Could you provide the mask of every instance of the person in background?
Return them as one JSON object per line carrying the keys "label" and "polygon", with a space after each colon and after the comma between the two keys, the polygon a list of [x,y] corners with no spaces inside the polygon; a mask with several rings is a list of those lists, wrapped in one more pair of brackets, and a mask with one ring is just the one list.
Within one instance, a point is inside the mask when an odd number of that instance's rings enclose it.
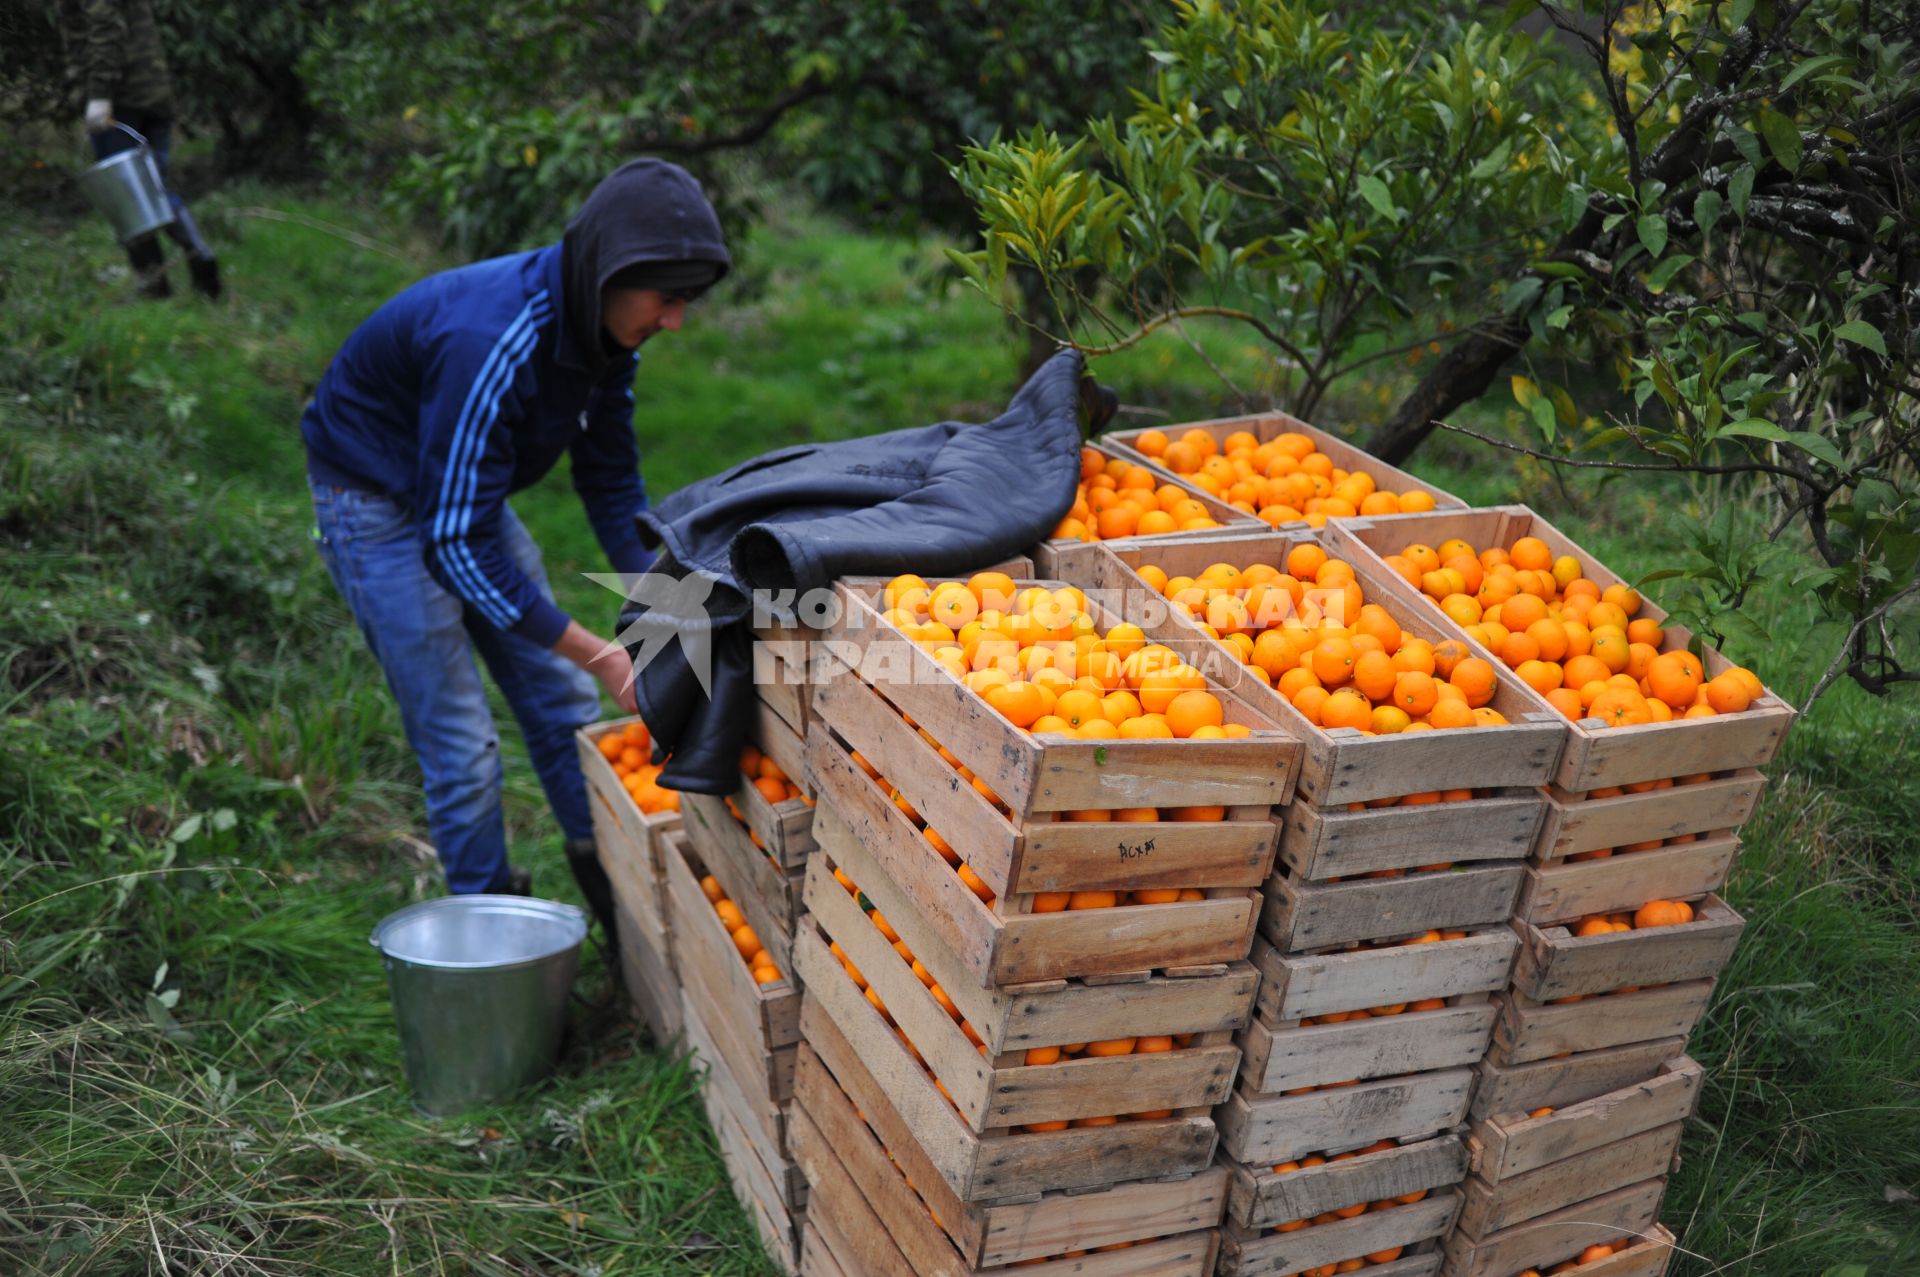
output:
{"label": "person in background", "polygon": [[473,654],[484,661],[522,728],[531,759],[566,839],[569,864],[613,942],[611,889],[595,853],[588,797],[573,737],[600,714],[596,682],[628,713],[634,709],[630,656],[557,608],[536,545],[506,499],[540,480],[563,455],[600,545],[617,573],[643,573],[651,562],[635,518],[646,506],[632,421],[639,348],[654,335],[680,329],[687,306],[731,268],[718,220],[695,179],[674,164],[644,158],[623,166],[597,186],[557,244],[430,275],[385,303],[349,337],[321,378],[302,421],[319,551],[387,678],[424,775],[429,829],[451,892],[531,892],[527,873],[509,863],[502,813],[500,746]]}
{"label": "person in background", "polygon": [[[193,286],[211,299],[222,293],[218,261],[179,194],[172,189],[168,173],[174,110],[170,76],[149,0],[81,0],[84,22],[83,75],[86,98],[85,121],[96,158],[103,158],[139,145],[119,124],[143,136],[152,150],[175,215],[165,230],[185,252]],[[126,249],[143,294],[152,297],[171,296],[163,252],[156,234],[149,233],[130,242]]]}

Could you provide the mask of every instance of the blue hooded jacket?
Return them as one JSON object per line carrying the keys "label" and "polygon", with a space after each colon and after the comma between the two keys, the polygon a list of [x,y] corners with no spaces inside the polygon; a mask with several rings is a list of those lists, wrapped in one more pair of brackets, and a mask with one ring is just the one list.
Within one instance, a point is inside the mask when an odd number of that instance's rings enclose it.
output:
{"label": "blue hooded jacket", "polygon": [[600,324],[601,288],[621,269],[641,262],[706,261],[731,266],[717,220],[694,178],[674,164],[640,159],[622,167],[598,186],[559,243],[429,276],[392,298],[350,336],[323,375],[303,416],[302,432],[314,481],[383,492],[410,509],[433,577],[492,625],[551,647],[569,621],[510,560],[499,539],[500,513],[508,496],[536,483],[567,453],[576,490],[614,570],[640,573],[650,562],[635,519],[647,508],[632,423],[637,352],[611,347]]}

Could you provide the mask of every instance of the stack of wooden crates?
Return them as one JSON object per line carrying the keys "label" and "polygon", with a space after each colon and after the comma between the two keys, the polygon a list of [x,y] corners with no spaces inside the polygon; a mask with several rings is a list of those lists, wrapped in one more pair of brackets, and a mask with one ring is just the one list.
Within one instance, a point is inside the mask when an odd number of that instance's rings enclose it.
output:
{"label": "stack of wooden crates", "polygon": [[[1590,1277],[1646,1277],[1663,1272],[1673,1235],[1657,1222],[1667,1174],[1676,1165],[1683,1123],[1699,1097],[1702,1069],[1685,1054],[1687,1038],[1709,1005],[1716,978],[1731,958],[1744,922],[1719,896],[1738,853],[1738,829],[1753,811],[1765,782],[1758,769],[1776,754],[1793,719],[1791,708],[1769,692],[1741,713],[1624,727],[1575,722],[1543,794],[1545,811],[1512,922],[1520,947],[1474,1099],[1468,1143],[1473,1162],[1459,1221],[1447,1244],[1448,1277],[1510,1277],[1595,1255],[1569,1271]],[[1415,541],[1433,546],[1449,538],[1506,549],[1527,535],[1580,562],[1584,576],[1603,588],[1623,583],[1616,574],[1534,512],[1515,506],[1389,521],[1349,520],[1327,537],[1330,547],[1378,561]],[[1576,935],[1581,918],[1633,912],[1654,900],[1686,901],[1694,913],[1689,923]],[[1663,651],[1685,649],[1693,639],[1684,626],[1664,625]],[[1703,650],[1709,677],[1728,666],[1716,651]],[[1395,581],[1403,606],[1419,606],[1420,596]],[[1662,610],[1644,601],[1640,613],[1664,623]]]}
{"label": "stack of wooden crates", "polygon": [[[641,817],[594,746],[602,726],[582,732],[581,755],[594,805],[601,857],[615,886],[623,968],[636,1007],[660,1043],[682,1037],[705,1067],[701,1093],[733,1186],[752,1216],[769,1253],[792,1270],[798,1263],[808,1184],[791,1157],[789,1124],[799,1046],[800,986],[793,966],[803,867],[813,846],[811,793],[803,745],[811,696],[807,671],[788,660],[805,661],[805,637],[794,631],[766,630],[756,645],[758,695],[748,741],[799,788],[802,796],[774,802],[743,773],[738,790],[724,797],[682,792],[678,815]],[[763,946],[780,978],[757,979],[717,903],[728,900]]]}
{"label": "stack of wooden crates", "polygon": [[[1503,680],[1494,701],[1514,722],[1508,727],[1377,737],[1313,724],[1221,648],[1241,694],[1305,743],[1298,792],[1275,816],[1281,830],[1276,870],[1267,882],[1253,960],[1262,980],[1253,1024],[1239,1036],[1244,1055],[1236,1092],[1219,1111],[1224,1162],[1235,1175],[1220,1271],[1229,1275],[1291,1274],[1354,1262],[1381,1274],[1434,1272],[1469,1161],[1459,1128],[1468,1113],[1476,1066],[1486,1051],[1518,944],[1509,923],[1541,814],[1539,787],[1550,774],[1565,731]],[[1136,569],[1152,565],[1172,576],[1196,576],[1213,563],[1286,565],[1288,553],[1314,536],[1303,528],[1193,542],[1168,538],[1110,552],[1098,585],[1105,590],[1147,590]],[[1441,630],[1425,611],[1399,607],[1393,615],[1409,632],[1438,642]],[[1153,636],[1182,642],[1198,630],[1176,614]],[[1370,602],[1378,589],[1375,568],[1357,562],[1355,575]],[[1445,794],[1453,801],[1404,803],[1409,796]]]}
{"label": "stack of wooden crates", "polygon": [[[860,649],[859,670],[821,689],[808,749],[820,795],[799,957],[804,984],[796,1150],[812,1184],[807,1255],[819,1241],[822,1272],[971,1274],[1017,1264],[1102,1275],[1211,1273],[1229,1174],[1216,1164],[1213,1107],[1229,1094],[1239,1057],[1231,1035],[1248,1024],[1257,978],[1246,960],[1275,843],[1269,810],[1287,799],[1298,747],[1229,695],[1227,717],[1252,729],[1245,739],[1178,741],[1043,741],[1014,727],[880,619],[877,582],[843,582],[846,612],[838,637]],[[1036,894],[1177,889],[1196,899],[1036,913]],[[1226,819],[1204,823],[1067,820],[1067,813],[1196,804],[1224,806]],[[982,887],[970,889],[923,831],[920,821],[965,855]],[[1085,1043],[1079,1059],[1054,1058]]]}

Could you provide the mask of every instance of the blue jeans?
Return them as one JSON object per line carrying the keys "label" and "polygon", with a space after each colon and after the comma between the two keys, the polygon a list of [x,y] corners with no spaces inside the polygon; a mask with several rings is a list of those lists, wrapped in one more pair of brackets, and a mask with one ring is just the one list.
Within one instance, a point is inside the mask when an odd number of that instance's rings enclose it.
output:
{"label": "blue jeans", "polygon": [[[405,733],[422,767],[431,840],[441,860],[450,892],[495,892],[507,886],[509,870],[501,802],[502,772],[498,737],[473,654],[477,650],[520,724],[533,763],[557,820],[569,840],[593,837],[590,809],[573,737],[577,729],[601,716],[598,688],[592,677],[555,653],[513,633],[498,630],[434,580],[426,566],[422,538],[407,507],[382,494],[309,481],[316,515],[317,547],[399,702]],[[516,515],[504,509],[500,529],[508,556],[551,598],[538,547]]]}

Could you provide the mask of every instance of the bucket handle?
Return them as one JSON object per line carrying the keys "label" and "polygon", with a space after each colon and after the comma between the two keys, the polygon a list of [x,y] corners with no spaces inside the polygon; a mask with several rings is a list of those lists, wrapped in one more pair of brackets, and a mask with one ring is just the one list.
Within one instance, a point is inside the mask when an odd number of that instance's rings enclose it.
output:
{"label": "bucket handle", "polygon": [[150,149],[150,144],[144,136],[129,125],[116,119],[110,127],[124,132],[131,136],[140,147]]}

